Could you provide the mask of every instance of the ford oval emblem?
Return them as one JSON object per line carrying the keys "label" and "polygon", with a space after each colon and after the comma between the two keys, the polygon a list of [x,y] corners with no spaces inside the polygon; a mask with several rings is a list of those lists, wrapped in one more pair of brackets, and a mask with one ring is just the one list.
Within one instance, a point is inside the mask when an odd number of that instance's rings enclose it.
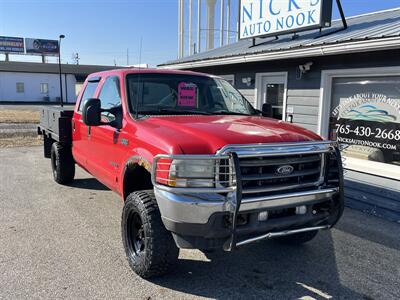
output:
{"label": "ford oval emblem", "polygon": [[281,166],[276,169],[276,173],[279,175],[283,175],[282,176],[291,174],[292,172],[293,174],[294,168],[294,167],[290,165],[284,165],[282,166]]}

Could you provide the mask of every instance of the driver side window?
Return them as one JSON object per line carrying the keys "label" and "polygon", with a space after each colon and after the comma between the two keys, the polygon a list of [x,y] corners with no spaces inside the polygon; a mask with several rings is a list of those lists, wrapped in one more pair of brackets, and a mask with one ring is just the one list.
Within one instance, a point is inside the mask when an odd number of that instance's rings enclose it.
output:
{"label": "driver side window", "polygon": [[[121,98],[120,89],[119,78],[115,76],[107,78],[103,85],[100,93],[99,98],[101,102],[101,109],[108,109],[116,107],[121,107]],[[102,112],[101,116],[103,121],[110,122],[115,120],[115,116],[108,112]]]}

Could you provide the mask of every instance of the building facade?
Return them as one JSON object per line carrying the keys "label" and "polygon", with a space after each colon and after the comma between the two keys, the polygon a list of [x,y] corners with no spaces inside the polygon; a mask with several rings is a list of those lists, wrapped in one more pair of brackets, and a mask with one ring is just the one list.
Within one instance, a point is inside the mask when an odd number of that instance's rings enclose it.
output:
{"label": "building facade", "polygon": [[[57,64],[23,62],[0,62],[0,103],[18,103],[28,102],[59,103],[61,94],[60,83],[59,68]],[[63,94],[63,101],[66,103],[74,103],[82,85],[87,76],[91,73],[105,70],[115,68],[111,66],[77,65],[62,64],[61,69],[61,78]]]}
{"label": "building facade", "polygon": [[[264,102],[272,105],[274,118],[293,123],[313,131],[328,139],[337,139],[342,144],[346,176],[346,201],[348,205],[394,221],[400,222],[400,8],[347,19],[348,29],[324,36],[318,31],[300,33],[297,37],[286,35],[278,38],[257,39],[254,46],[252,41],[244,40],[232,45],[160,65],[164,68],[189,69],[219,75],[231,82],[256,108],[261,109]],[[332,31],[340,28],[340,23],[334,20]]]}

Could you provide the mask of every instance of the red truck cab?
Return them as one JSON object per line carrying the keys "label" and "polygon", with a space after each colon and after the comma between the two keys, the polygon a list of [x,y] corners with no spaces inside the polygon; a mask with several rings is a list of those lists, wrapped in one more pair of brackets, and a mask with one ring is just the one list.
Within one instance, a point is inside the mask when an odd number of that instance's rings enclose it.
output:
{"label": "red truck cab", "polygon": [[[64,113],[57,124],[65,124],[61,119],[70,117],[70,137],[49,128],[48,122],[42,121],[39,130],[45,137],[45,157],[51,157],[54,177],[58,183],[67,183],[73,179],[75,163],[87,171],[108,187],[121,195],[125,202],[122,218],[122,238],[129,262],[134,271],[144,278],[164,273],[178,256],[178,248],[192,248],[206,250],[220,248],[229,251],[246,244],[268,238],[274,238],[283,242],[300,243],[311,240],[319,230],[331,228],[339,219],[343,210],[343,183],[340,154],[336,143],[322,140],[318,135],[292,124],[268,118],[251,106],[243,96],[222,78],[194,72],[151,69],[122,69],[91,74],[86,80],[72,114]],[[43,112],[43,116],[52,114]]]}

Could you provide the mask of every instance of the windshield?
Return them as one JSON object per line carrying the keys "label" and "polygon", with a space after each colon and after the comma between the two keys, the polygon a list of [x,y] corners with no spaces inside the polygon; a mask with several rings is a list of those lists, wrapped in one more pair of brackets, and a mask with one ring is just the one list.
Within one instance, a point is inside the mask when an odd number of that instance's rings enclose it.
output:
{"label": "windshield", "polygon": [[128,98],[130,110],[134,114],[138,108],[138,113],[142,115],[179,114],[212,114],[255,115],[256,111],[244,97],[226,81],[222,79],[203,76],[172,74],[144,73],[146,74],[131,74],[127,76]]}

